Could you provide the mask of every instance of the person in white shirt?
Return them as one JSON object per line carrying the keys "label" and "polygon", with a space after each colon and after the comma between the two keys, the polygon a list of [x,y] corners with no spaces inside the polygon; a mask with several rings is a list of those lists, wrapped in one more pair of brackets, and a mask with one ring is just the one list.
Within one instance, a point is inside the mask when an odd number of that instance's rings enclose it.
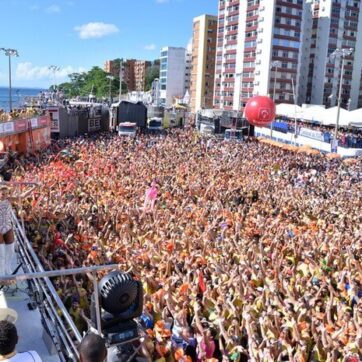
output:
{"label": "person in white shirt", "polygon": [[34,351],[18,352],[15,349],[18,342],[18,337],[17,330],[14,324],[3,319],[0,323],[0,361],[17,362],[42,362],[42,360],[38,354],[38,353]]}

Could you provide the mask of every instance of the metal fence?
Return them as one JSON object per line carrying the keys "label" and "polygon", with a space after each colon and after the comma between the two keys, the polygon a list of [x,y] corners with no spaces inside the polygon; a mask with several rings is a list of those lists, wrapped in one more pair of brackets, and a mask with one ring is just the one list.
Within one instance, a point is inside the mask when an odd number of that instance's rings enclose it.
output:
{"label": "metal fence", "polygon": [[[27,281],[30,293],[40,312],[43,326],[46,331],[51,338],[61,361],[77,361],[79,356],[77,349],[77,345],[81,341],[82,337],[49,278],[58,276],[91,273],[93,277],[96,301],[98,301],[98,285],[96,272],[100,271],[117,269],[117,265],[109,265],[52,271],[45,271],[39,259],[26,236],[24,229],[20,224],[14,212],[12,211],[14,230],[17,242],[19,256],[21,260],[24,274],[0,277],[0,282],[19,281]],[[96,306],[97,318],[97,327],[100,332],[100,310],[99,305]]]}

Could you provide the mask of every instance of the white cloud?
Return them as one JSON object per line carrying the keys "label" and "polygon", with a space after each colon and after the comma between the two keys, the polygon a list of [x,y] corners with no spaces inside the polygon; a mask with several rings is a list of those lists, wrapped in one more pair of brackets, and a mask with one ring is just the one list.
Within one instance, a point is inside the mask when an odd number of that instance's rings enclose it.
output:
{"label": "white cloud", "polygon": [[146,50],[148,50],[152,51],[156,49],[156,45],[152,43],[147,45],[143,48]]}
{"label": "white cloud", "polygon": [[[50,70],[48,66],[35,66],[29,62],[25,62],[17,64],[16,73],[16,78],[19,80],[33,80],[50,79],[52,80],[54,75],[52,70]],[[86,69],[82,67],[76,69],[71,66],[67,66],[60,69],[60,71],[56,72],[54,76],[58,79],[66,78],[70,74],[76,72],[84,72]]]}
{"label": "white cloud", "polygon": [[58,5],[54,4],[52,5],[48,7],[47,7],[45,11],[48,13],[59,13],[61,12],[61,8]]}
{"label": "white cloud", "polygon": [[34,11],[39,10],[39,6],[35,4],[33,5],[31,5],[29,9],[32,11]]}
{"label": "white cloud", "polygon": [[80,39],[100,38],[119,32],[119,30],[116,25],[112,24],[108,24],[101,22],[91,22],[80,26],[76,26],[75,29],[79,34]]}
{"label": "white cloud", "polygon": [[169,0],[156,0],[157,3],[161,3],[160,4],[169,2]]}

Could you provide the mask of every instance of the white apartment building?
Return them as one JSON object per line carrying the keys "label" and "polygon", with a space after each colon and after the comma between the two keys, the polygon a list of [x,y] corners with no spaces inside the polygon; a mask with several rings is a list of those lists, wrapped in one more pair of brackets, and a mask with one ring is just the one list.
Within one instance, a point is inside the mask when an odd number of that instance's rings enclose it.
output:
{"label": "white apartment building", "polygon": [[165,104],[167,106],[172,105],[174,97],[182,98],[185,93],[185,84],[186,62],[186,49],[181,47],[165,47],[161,49],[160,70],[160,102]]}
{"label": "white apartment building", "polygon": [[341,101],[341,106],[351,110],[362,107],[361,73],[362,69],[362,24],[360,20],[361,0],[307,0],[308,8],[305,14],[307,27],[303,40],[303,45],[305,55],[302,60],[302,65],[298,93],[298,99],[299,103],[323,104],[329,107],[337,105],[341,72],[342,58],[338,57],[334,60],[330,59],[330,55],[337,49],[354,49],[353,54],[345,58],[342,86]]}
{"label": "white apartment building", "polygon": [[348,101],[351,109],[362,107],[361,69],[362,65],[362,22],[358,20],[362,0],[219,0],[214,99],[214,108],[239,110],[244,107],[248,99],[254,95],[269,95],[275,98],[276,103],[293,103],[295,93],[297,103],[325,104],[329,106],[335,106],[341,66],[340,61],[330,62],[327,57],[337,48],[355,48],[354,54],[346,59],[342,95],[342,106],[346,107]]}
{"label": "white apartment building", "polygon": [[[297,75],[299,60],[301,56],[300,44],[304,3],[303,0],[241,0],[237,1],[219,0],[218,31],[216,58],[214,107],[219,108],[239,110],[243,108],[250,97],[254,95],[274,95],[274,79],[276,80],[275,87],[275,101],[293,103],[293,83],[297,89]],[[280,62],[278,67],[271,67],[274,61]]]}
{"label": "white apartment building", "polygon": [[185,76],[184,89],[184,93],[185,93],[190,90],[191,73],[192,61],[192,44],[189,44],[186,49],[185,56]]}

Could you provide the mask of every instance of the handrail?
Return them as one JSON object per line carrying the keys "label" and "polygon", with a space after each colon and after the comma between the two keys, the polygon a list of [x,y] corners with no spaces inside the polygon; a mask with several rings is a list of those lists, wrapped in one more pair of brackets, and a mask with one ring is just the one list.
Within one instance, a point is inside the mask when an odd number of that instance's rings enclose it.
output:
{"label": "handrail", "polygon": [[29,280],[37,278],[41,278],[71,275],[78,274],[82,274],[96,272],[100,271],[113,270],[118,268],[118,264],[113,264],[109,265],[94,266],[81,268],[76,268],[57,270],[53,270],[41,272],[38,272],[22,274],[4,276],[0,276],[0,282],[5,281],[5,282],[10,281],[22,281]]}
{"label": "handrail", "polygon": [[[78,330],[60,298],[59,297],[53,285],[49,279],[45,278],[44,280],[49,290],[56,302],[60,308],[64,316],[74,333],[79,343],[82,338]],[[23,229],[20,225],[18,220],[13,210],[12,211],[12,217],[17,229],[20,233],[22,237],[22,241],[23,241],[27,251],[30,253],[31,257],[35,263],[35,267],[39,269],[41,273],[45,271],[38,257],[35,253],[28,239],[27,238]]]}
{"label": "handrail", "polygon": [[[36,290],[44,295],[44,299],[38,305],[43,321],[46,326],[60,357],[61,361],[76,361],[79,357],[79,355],[76,344],[81,342],[82,337],[49,278],[57,276],[90,273],[93,275],[93,280],[96,296],[98,293],[98,287],[96,275],[97,271],[112,270],[119,268],[116,264],[111,265],[95,266],[70,269],[45,271],[39,259],[26,236],[25,231],[21,226],[13,210],[11,210],[14,229],[19,248],[19,254],[22,260],[23,266],[25,273],[21,274],[0,277],[0,282],[23,281],[32,281]],[[100,332],[100,311],[98,306],[97,315],[97,327]],[[59,314],[60,311],[65,320],[63,320]]]}

